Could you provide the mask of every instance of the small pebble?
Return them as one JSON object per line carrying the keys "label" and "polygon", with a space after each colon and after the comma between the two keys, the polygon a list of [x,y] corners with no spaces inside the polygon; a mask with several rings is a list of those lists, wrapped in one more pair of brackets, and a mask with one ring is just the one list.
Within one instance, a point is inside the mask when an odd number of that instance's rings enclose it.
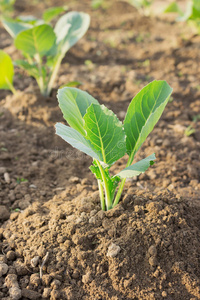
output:
{"label": "small pebble", "polygon": [[152,266],[156,266],[157,264],[157,260],[155,256],[151,256],[149,259],[149,264]]}
{"label": "small pebble", "polygon": [[8,272],[8,265],[4,263],[0,263],[0,278]]}
{"label": "small pebble", "polygon": [[31,261],[31,265],[34,269],[35,266],[36,268],[39,262],[39,256],[36,256],[32,258]]}
{"label": "small pebble", "polygon": [[16,256],[15,252],[11,250],[12,251],[8,251],[6,255],[7,259],[13,261],[15,260]]}
{"label": "small pebble", "polygon": [[6,206],[2,205],[0,205],[0,220],[4,221],[8,219],[9,219],[10,214],[8,208],[7,210]]}
{"label": "small pebble", "polygon": [[22,295],[21,289],[18,288],[20,287],[15,287],[15,286],[11,288],[10,287],[9,292],[10,296],[12,300],[16,300],[21,299]]}
{"label": "small pebble", "polygon": [[44,288],[43,294],[42,297],[45,298],[49,298],[49,297],[51,293],[51,289],[49,288]]}
{"label": "small pebble", "polygon": [[5,172],[4,174],[4,178],[7,184],[8,183],[9,185],[10,181],[10,177],[8,172]]}
{"label": "small pebble", "polygon": [[156,256],[157,254],[157,250],[155,246],[153,245],[149,247],[151,248],[148,249],[148,253],[152,256]]}
{"label": "small pebble", "polygon": [[87,272],[86,274],[82,276],[82,282],[85,284],[90,283],[92,280],[93,279],[90,272]]}
{"label": "small pebble", "polygon": [[120,251],[121,250],[119,246],[113,243],[108,247],[108,249],[107,256],[110,257],[115,257]]}

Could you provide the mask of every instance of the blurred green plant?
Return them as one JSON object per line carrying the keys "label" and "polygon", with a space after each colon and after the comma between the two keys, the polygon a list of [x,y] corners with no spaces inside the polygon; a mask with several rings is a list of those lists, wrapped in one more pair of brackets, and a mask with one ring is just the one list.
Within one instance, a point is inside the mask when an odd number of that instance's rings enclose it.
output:
{"label": "blurred green plant", "polygon": [[0,70],[1,68],[0,75],[0,89],[6,89],[10,90],[14,95],[16,92],[16,91],[13,85],[14,69],[14,68],[11,57],[5,52],[2,50],[0,50]]}
{"label": "blurred green plant", "polygon": [[62,60],[67,52],[86,32],[90,23],[90,17],[88,14],[80,12],[69,12],[60,17],[53,29],[50,24],[46,24],[45,20],[49,22],[58,14],[63,10],[54,8],[45,12],[43,15],[44,20],[40,20],[30,16],[24,18],[21,17],[15,20],[9,19],[7,18],[3,20],[3,24],[6,29],[14,39],[14,43],[17,49],[21,51],[25,59],[15,61],[15,65],[20,67],[27,71],[29,75],[35,78],[42,94],[48,96],[52,89],[58,73]]}
{"label": "blurred green plant", "polygon": [[172,2],[164,11],[166,13],[177,13],[178,15],[179,16],[175,19],[178,21],[184,22],[185,21],[197,30],[198,34],[200,34],[200,0],[191,0],[187,2],[186,7],[184,12],[179,6],[176,1]]}
{"label": "blurred green plant", "polygon": [[3,17],[10,16],[13,11],[14,8],[13,7],[15,3],[16,0],[0,0],[0,14],[1,18]]}

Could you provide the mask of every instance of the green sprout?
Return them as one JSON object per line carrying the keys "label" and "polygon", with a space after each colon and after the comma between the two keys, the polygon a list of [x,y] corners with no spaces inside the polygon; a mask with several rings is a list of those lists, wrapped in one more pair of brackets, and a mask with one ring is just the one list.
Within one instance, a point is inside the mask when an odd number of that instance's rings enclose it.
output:
{"label": "green sprout", "polygon": [[[134,157],[159,119],[169,99],[172,89],[165,81],[153,81],[145,87],[134,97],[129,106],[123,123],[121,123],[115,114],[87,93],[78,89],[68,87],[58,90],[58,96],[59,106],[63,114],[64,118],[70,126],[59,123],[55,124],[57,136],[58,135],[72,146],[93,158],[93,163],[90,169],[96,176],[98,183],[101,204],[102,210],[109,210],[116,206],[120,200],[126,179],[136,176],[146,171],[149,166],[153,165],[155,158],[155,153],[133,164]],[[127,153],[129,158],[126,167],[112,177],[109,171],[110,167],[118,160],[123,157]],[[116,192],[118,186],[118,191]]]}

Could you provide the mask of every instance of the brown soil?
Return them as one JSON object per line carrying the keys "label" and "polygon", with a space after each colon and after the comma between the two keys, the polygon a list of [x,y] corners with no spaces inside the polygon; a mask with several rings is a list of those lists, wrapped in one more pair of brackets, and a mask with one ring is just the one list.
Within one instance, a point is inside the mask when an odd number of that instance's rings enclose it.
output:
{"label": "brown soil", "polygon": [[[180,23],[175,23],[172,16],[163,16],[143,17],[131,6],[126,2],[109,1],[107,9],[91,10],[90,1],[67,1],[70,9],[88,12],[92,18],[89,32],[69,52],[64,59],[56,86],[50,97],[46,98],[41,96],[34,80],[21,71],[16,69],[14,83],[18,94],[14,96],[8,91],[1,91],[0,98],[0,225],[0,299],[50,299],[91,300],[124,299],[178,299],[191,300],[200,299],[200,130],[200,121],[193,122],[193,118],[200,114],[200,75],[199,71],[200,53],[200,37],[193,34],[190,28]],[[75,150],[55,135],[54,124],[63,120],[57,104],[56,91],[59,86],[73,80],[83,82],[81,88],[87,91],[115,112],[122,119],[133,96],[145,85],[154,79],[164,79],[174,88],[173,97],[165,110],[161,119],[138,154],[137,159],[156,152],[156,163],[144,174],[127,182],[120,204],[113,210],[106,212],[100,210],[98,187],[95,179],[89,170],[91,159]],[[27,1],[16,1],[16,14],[33,14],[39,17],[43,9],[53,5],[62,5],[64,2],[51,0],[29,5]],[[8,34],[0,26],[1,40],[1,47],[15,59],[21,57]],[[126,159],[124,158],[113,168],[113,172],[123,169]],[[196,131],[191,136],[185,136],[185,131],[190,124]],[[92,62],[86,64],[86,59]]]}

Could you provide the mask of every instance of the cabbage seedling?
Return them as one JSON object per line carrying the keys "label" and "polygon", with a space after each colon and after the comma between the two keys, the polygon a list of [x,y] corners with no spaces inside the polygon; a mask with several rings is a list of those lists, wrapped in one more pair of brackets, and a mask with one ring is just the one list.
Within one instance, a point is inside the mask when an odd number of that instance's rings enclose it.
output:
{"label": "cabbage seedling", "polygon": [[14,95],[16,92],[16,91],[13,85],[14,68],[13,65],[12,60],[9,55],[2,50],[0,50],[0,85],[0,89],[7,89],[12,91]]}
{"label": "cabbage seedling", "polygon": [[170,4],[164,11],[166,13],[176,13],[178,14],[177,21],[185,21],[190,25],[194,26],[197,30],[200,35],[200,1],[198,0],[189,0],[186,5],[186,7],[185,12],[181,10],[181,9],[179,6],[175,1],[171,3]]}
{"label": "cabbage seedling", "polygon": [[[80,12],[70,12],[60,17],[54,28],[54,30],[50,24],[45,24],[35,25],[34,24],[4,20],[3,23],[5,27],[14,38],[14,43],[17,49],[21,50],[25,59],[15,61],[16,65],[26,70],[30,76],[33,76],[36,80],[42,94],[48,96],[52,89],[62,60],[67,52],[86,32],[89,26],[90,21],[90,17],[88,14]],[[46,17],[48,21],[51,16],[47,15]]]}
{"label": "cabbage seedling", "polygon": [[[169,99],[172,89],[165,81],[153,81],[145,87],[134,97],[129,106],[123,123],[119,121],[116,115],[86,92],[73,88],[68,87],[58,90],[58,97],[59,105],[65,119],[70,126],[67,126],[61,123],[56,123],[56,134],[77,149],[92,157],[93,159],[93,164],[90,168],[97,178],[100,196],[101,206],[103,210],[109,210],[118,204],[121,196],[126,179],[136,176],[146,171],[150,165],[153,165],[155,158],[155,153],[138,162],[132,164],[135,155],[159,119]],[[110,167],[118,160],[128,153],[128,161],[125,169],[121,170],[118,174],[111,176],[109,172]],[[119,184],[118,193],[115,192]]]}

